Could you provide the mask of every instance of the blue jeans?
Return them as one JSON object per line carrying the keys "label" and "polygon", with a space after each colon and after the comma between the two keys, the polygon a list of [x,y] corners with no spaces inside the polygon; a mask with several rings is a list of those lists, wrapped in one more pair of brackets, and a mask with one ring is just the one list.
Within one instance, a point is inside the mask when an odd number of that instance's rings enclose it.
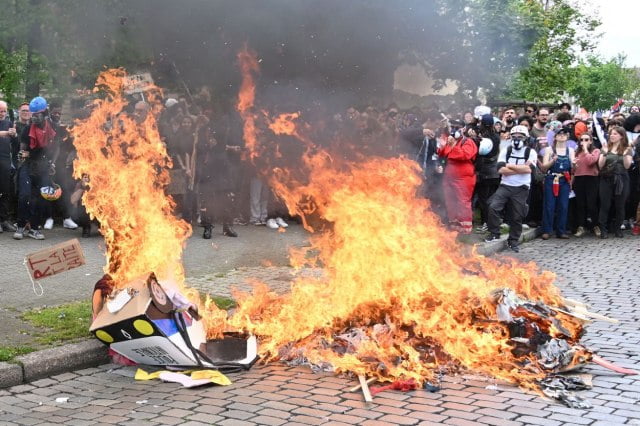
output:
{"label": "blue jeans", "polygon": [[44,218],[46,200],[40,194],[40,187],[51,185],[51,177],[41,172],[41,167],[34,162],[26,162],[18,168],[17,183],[18,200],[17,223],[19,227],[24,227],[28,221],[32,229],[36,229],[43,224]]}
{"label": "blue jeans", "polygon": [[562,235],[567,233],[568,206],[569,204],[570,185],[563,176],[559,178],[559,192],[557,198],[553,193],[553,185],[554,175],[546,175],[544,184],[543,226],[542,227],[543,233],[550,234],[554,231],[554,222],[557,235]]}

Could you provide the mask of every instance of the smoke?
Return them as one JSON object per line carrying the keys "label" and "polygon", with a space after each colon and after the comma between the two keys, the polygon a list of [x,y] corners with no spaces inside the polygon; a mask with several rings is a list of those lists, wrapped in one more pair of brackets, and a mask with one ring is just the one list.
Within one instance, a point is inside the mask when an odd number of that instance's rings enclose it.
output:
{"label": "smoke", "polygon": [[[130,2],[112,0],[98,4],[80,4],[68,11],[75,28],[74,40],[85,57],[108,67],[124,66],[132,72],[151,70],[160,86],[181,89],[182,81],[193,91],[204,85],[210,86],[220,107],[227,110],[232,106],[240,81],[235,56],[245,42],[259,54],[261,73],[258,88],[276,103],[319,102],[344,105],[389,102],[393,88],[393,72],[402,62],[428,64],[437,81],[460,78],[463,89],[490,85],[493,71],[504,69],[504,63],[517,64],[524,46],[508,34],[496,33],[488,20],[490,10],[476,11],[464,0],[405,0],[394,2],[382,0],[268,0],[217,1],[207,0],[145,0]],[[502,31],[508,31],[508,19],[502,17],[497,21]],[[501,2],[487,1],[481,2],[502,11]]]}

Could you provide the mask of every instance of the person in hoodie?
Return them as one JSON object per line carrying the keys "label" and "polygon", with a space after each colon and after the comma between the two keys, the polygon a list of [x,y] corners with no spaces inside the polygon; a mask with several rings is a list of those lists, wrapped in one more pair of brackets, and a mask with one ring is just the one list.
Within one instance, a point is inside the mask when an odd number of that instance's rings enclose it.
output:
{"label": "person in hoodie", "polygon": [[475,165],[478,149],[476,143],[464,133],[464,123],[453,120],[450,124],[450,134],[445,143],[440,143],[437,152],[438,156],[446,161],[443,180],[445,199],[448,221],[451,228],[465,234],[472,233],[472,198],[476,182]]}
{"label": "person in hoodie", "polygon": [[481,225],[477,230],[483,232],[488,230],[487,224],[488,216],[488,202],[499,186],[500,182],[500,175],[497,170],[497,160],[500,150],[500,140],[499,135],[495,132],[493,115],[486,114],[481,117],[479,129],[479,149],[476,164],[477,177],[476,192],[479,207],[481,215]]}

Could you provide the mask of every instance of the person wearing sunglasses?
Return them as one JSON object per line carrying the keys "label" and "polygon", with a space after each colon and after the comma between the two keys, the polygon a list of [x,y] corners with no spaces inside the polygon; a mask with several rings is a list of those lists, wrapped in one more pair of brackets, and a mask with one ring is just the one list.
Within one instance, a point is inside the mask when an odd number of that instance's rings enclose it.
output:
{"label": "person wearing sunglasses", "polygon": [[585,235],[587,229],[591,228],[597,237],[601,237],[601,230],[597,224],[598,218],[598,208],[597,210],[599,171],[597,163],[600,156],[600,150],[596,148],[593,143],[593,138],[587,133],[583,133],[580,137],[573,164],[574,168],[574,175],[573,188],[575,195],[575,206],[576,222],[577,228],[574,236],[579,238]]}

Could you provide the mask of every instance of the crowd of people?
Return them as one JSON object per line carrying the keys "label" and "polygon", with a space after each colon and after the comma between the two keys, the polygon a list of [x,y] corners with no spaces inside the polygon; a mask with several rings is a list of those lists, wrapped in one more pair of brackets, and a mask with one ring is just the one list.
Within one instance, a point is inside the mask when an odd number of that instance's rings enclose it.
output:
{"label": "crowd of people", "polygon": [[[483,105],[465,113],[446,115],[435,109],[427,110],[416,107],[401,111],[394,103],[384,108],[370,106],[333,111],[321,107],[303,114],[310,140],[325,142],[349,141],[363,154],[394,156],[403,155],[418,162],[425,174],[423,193],[445,225],[463,234],[487,233],[485,241],[499,240],[502,229],[508,229],[508,246],[516,252],[523,228],[542,226],[542,239],[583,237],[592,232],[598,238],[623,237],[624,229],[640,236],[640,151],[637,147],[640,130],[640,111],[636,105],[623,112],[591,116],[585,112],[573,113],[571,105],[563,104],[549,108],[526,103],[524,108],[507,107],[498,112]],[[171,97],[164,100],[162,112],[156,117],[159,133],[172,160],[171,183],[166,189],[176,202],[175,214],[186,221],[203,226],[202,238],[211,239],[215,223],[220,225],[224,236],[237,237],[236,225],[266,226],[275,229],[287,227],[285,207],[273,195],[264,176],[245,154],[241,120],[235,111],[224,113],[215,110],[206,89],[191,99]],[[91,222],[79,199],[88,182],[72,178],[75,152],[68,128],[62,124],[62,105],[37,97],[11,111],[5,102],[0,102],[0,231],[13,231],[13,238],[44,239],[43,230],[51,229],[57,219],[68,229],[82,228],[82,236],[90,236]],[[141,123],[152,110],[144,101],[132,99],[129,113]]]}

